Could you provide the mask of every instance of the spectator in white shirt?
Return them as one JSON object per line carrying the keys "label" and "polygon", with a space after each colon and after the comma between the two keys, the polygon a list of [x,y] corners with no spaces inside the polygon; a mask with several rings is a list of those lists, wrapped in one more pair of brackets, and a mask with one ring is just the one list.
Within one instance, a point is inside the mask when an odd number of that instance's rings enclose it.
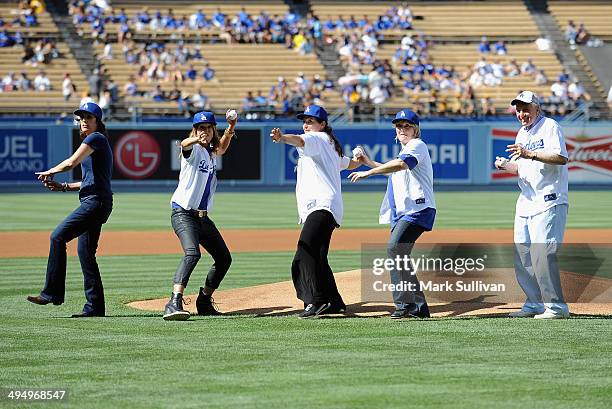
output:
{"label": "spectator in white shirt", "polygon": [[44,70],[41,70],[35,78],[34,81],[34,86],[36,90],[41,91],[47,91],[51,90],[52,86],[50,79],[47,76]]}
{"label": "spectator in white shirt", "polygon": [[110,42],[106,42],[105,46],[104,47],[102,59],[113,59],[113,54],[112,45]]}
{"label": "spectator in white shirt", "polygon": [[70,99],[76,90],[69,73],[65,73],[65,75],[62,84],[62,93],[65,101],[71,100]]}
{"label": "spectator in white shirt", "polygon": [[552,85],[550,89],[553,95],[557,100],[557,102],[564,102],[568,100],[568,91],[567,84],[563,83],[559,81],[555,81]]}
{"label": "spectator in white shirt", "polygon": [[204,110],[206,111],[210,110],[210,105],[208,96],[204,93],[200,87],[195,94],[191,96],[190,101],[193,107],[196,111],[200,111]]}
{"label": "spectator in white shirt", "polygon": [[17,90],[17,80],[15,76],[14,72],[10,72],[3,78],[2,83],[2,91],[7,92],[13,91]]}
{"label": "spectator in white shirt", "polygon": [[568,86],[568,92],[569,96],[573,101],[577,102],[584,99],[588,99],[586,92],[584,88],[580,82],[576,79]]}

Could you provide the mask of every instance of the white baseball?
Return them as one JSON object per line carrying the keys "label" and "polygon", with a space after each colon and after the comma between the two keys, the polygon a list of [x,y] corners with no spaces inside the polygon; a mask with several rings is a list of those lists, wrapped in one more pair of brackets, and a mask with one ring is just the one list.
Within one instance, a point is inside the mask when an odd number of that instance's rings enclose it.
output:
{"label": "white baseball", "polygon": [[232,121],[236,119],[238,115],[236,110],[232,109],[229,109],[226,114],[226,118],[228,121]]}
{"label": "white baseball", "polygon": [[352,150],[353,156],[354,158],[358,158],[364,156],[365,156],[365,154],[364,150],[361,146],[357,146]]}

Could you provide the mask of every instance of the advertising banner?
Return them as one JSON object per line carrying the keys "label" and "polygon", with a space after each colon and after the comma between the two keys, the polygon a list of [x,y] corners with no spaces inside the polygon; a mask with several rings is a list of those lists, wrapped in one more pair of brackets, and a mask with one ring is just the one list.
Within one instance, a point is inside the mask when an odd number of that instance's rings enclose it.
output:
{"label": "advertising banner", "polygon": [[[612,184],[612,133],[609,129],[603,128],[563,127],[569,161],[568,166],[570,183],[583,183]],[[516,183],[516,176],[495,169],[493,163],[496,156],[508,156],[505,150],[507,145],[513,143],[518,129],[491,128],[491,136],[491,181],[495,183],[507,181],[512,181]]]}
{"label": "advertising banner", "polygon": [[[469,165],[469,133],[467,129],[422,129],[422,139],[427,145],[431,156],[435,182],[446,181],[470,182]],[[401,145],[395,141],[393,129],[334,129],[335,134],[343,146],[344,154],[352,158],[352,149],[357,145],[362,145],[369,157],[373,160],[384,163],[397,157],[401,149]],[[295,180],[298,155],[296,148],[286,144],[285,151],[285,180]],[[370,179],[386,183],[385,176],[377,176]],[[302,130],[285,130],[286,133],[302,134]],[[344,181],[350,172],[344,170],[341,174]]]}
{"label": "advertising banner", "polygon": [[46,129],[0,129],[0,181],[33,181],[37,179],[33,172],[46,170],[48,157],[48,134]]}
{"label": "advertising banner", "polygon": [[[114,165],[113,180],[167,180],[178,179],[181,156],[179,144],[188,134],[189,130],[177,129],[164,130],[160,129],[145,129],[141,130],[125,129],[109,129],[109,138],[113,152]],[[257,129],[241,129],[236,131],[237,139],[233,140],[227,152],[217,160],[218,166],[217,177],[221,180],[261,180],[261,131]],[[73,149],[77,148],[81,142],[76,129],[73,133]],[[74,179],[80,179],[81,175],[80,166],[74,170]]]}

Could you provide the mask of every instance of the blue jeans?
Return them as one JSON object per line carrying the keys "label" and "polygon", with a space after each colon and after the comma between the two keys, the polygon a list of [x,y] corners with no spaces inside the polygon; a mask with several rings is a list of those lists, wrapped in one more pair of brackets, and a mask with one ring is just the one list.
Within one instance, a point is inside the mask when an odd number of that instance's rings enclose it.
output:
{"label": "blue jeans", "polygon": [[96,252],[102,226],[108,219],[112,211],[112,200],[103,200],[96,196],[89,196],[81,199],[80,206],[64,219],[56,228],[50,236],[50,246],[45,285],[40,296],[58,305],[64,303],[67,256],[65,244],[78,236],[78,254],[84,278],[84,290],[87,301],[83,309],[85,313],[105,314],[105,308],[103,288],[99,269],[96,259]]}
{"label": "blue jeans", "polygon": [[212,257],[214,262],[209,271],[205,283],[205,287],[217,289],[230,267],[232,260],[230,252],[214,223],[208,216],[198,217],[197,212],[180,209],[173,209],[171,215],[171,223],[174,230],[179,239],[184,252],[184,255],[175,273],[174,284],[180,284],[186,287],[192,273],[201,257],[199,245],[205,248]]}
{"label": "blue jeans", "polygon": [[[421,317],[429,317],[430,315],[427,303],[424,294],[420,289],[419,282],[415,274],[411,274],[410,271],[393,269],[390,272],[391,283],[396,285],[405,282],[412,283],[413,287],[416,291],[393,291],[393,298],[395,305],[398,310],[407,310],[412,314]],[[389,259],[398,256],[410,256],[413,247],[415,242],[425,230],[424,228],[405,220],[400,220],[393,229],[390,236],[387,250]]]}

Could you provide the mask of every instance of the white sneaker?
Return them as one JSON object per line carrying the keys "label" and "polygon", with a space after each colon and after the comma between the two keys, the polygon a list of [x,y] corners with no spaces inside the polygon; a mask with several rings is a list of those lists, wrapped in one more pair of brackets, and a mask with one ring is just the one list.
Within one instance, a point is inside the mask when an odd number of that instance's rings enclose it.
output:
{"label": "white sneaker", "polygon": [[539,313],[532,311],[521,310],[513,312],[512,312],[507,315],[511,318],[530,318],[534,317]]}
{"label": "white sneaker", "polygon": [[570,317],[569,313],[554,312],[549,310],[548,310],[541,314],[539,314],[534,316],[535,319],[566,319]]}

